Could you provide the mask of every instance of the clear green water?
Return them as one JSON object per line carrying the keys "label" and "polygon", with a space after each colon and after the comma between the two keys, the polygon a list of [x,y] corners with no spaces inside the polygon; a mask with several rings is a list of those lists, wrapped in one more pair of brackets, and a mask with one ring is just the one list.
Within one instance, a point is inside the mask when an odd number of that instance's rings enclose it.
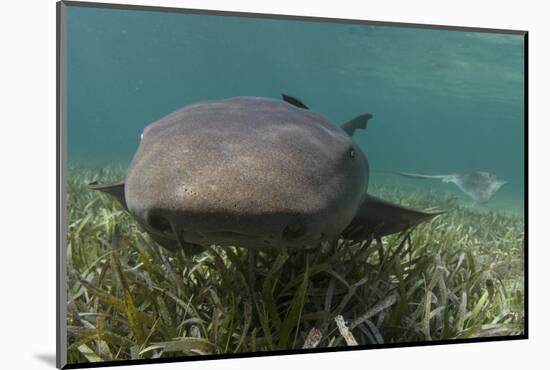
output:
{"label": "clear green water", "polygon": [[[366,111],[375,115],[366,131],[357,133],[355,138],[370,159],[372,181],[410,182],[377,171],[401,171],[441,174],[477,170],[493,172],[510,183],[499,191],[489,206],[522,212],[524,195],[524,112],[523,79],[524,73],[523,36],[469,32],[231,17],[69,7],[68,12],[68,150],[70,163],[90,166],[129,163],[139,143],[141,130],[148,124],[189,103],[243,95],[277,97],[283,92],[300,98],[311,108],[338,124]],[[453,185],[422,181],[414,183],[421,187],[442,187],[461,196]]]}

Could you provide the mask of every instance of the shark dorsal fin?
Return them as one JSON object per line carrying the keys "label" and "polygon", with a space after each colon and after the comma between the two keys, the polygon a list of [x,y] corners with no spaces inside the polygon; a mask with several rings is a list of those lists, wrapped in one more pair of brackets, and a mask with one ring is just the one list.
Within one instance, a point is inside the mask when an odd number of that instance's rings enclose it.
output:
{"label": "shark dorsal fin", "polygon": [[309,108],[303,103],[298,99],[294,97],[290,96],[287,95],[283,93],[282,96],[283,100],[286,102],[299,108],[308,109],[309,111]]}
{"label": "shark dorsal fin", "polygon": [[373,115],[369,113],[365,113],[356,117],[349,121],[344,123],[340,126],[349,136],[353,136],[354,133],[356,129],[366,129],[367,123],[373,116]]}

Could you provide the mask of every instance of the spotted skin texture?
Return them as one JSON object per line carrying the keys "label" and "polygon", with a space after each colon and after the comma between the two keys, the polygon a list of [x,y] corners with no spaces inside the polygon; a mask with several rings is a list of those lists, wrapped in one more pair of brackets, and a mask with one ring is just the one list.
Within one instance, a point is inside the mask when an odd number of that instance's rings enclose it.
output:
{"label": "spotted skin texture", "polygon": [[129,211],[152,233],[194,244],[237,244],[252,247],[266,245],[296,245],[335,238],[352,220],[367,190],[368,178],[368,165],[365,157],[343,130],[327,121],[318,114],[278,100],[252,97],[239,97],[230,99],[189,105],[146,127],[138,150],[129,169],[125,183],[125,196]]}
{"label": "spotted skin texture", "polygon": [[340,238],[364,240],[399,232],[442,213],[417,211],[367,195],[369,172],[367,158],[351,138],[356,129],[364,129],[372,114],[364,113],[339,126],[332,124],[319,114],[309,110],[296,98],[286,97],[291,102],[257,97],[237,97],[229,99],[196,103],[185,107],[147,126],[141,136],[141,142],[124,181],[108,185],[95,182],[89,185],[91,189],[103,191],[117,198],[157,243],[174,252],[182,247],[186,254],[195,254],[212,244],[256,248],[302,247]]}

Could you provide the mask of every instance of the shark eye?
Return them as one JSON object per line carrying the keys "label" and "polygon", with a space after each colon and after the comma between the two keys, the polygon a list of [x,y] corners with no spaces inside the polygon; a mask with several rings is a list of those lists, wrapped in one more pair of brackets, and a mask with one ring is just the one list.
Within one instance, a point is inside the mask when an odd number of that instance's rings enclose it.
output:
{"label": "shark eye", "polygon": [[349,157],[352,159],[354,159],[356,155],[354,148],[352,147],[348,152]]}
{"label": "shark eye", "polygon": [[140,138],[140,140],[143,140],[143,133],[142,131]]}

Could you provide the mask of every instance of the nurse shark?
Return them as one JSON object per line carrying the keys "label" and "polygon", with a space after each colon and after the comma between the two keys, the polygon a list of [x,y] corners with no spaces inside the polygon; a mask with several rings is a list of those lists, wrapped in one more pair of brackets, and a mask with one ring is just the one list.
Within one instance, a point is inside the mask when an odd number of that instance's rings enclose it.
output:
{"label": "nurse shark", "polygon": [[283,100],[259,97],[237,97],[215,101],[198,102],[184,107],[147,126],[143,131],[141,142],[124,180],[112,184],[90,183],[89,188],[109,193],[118,200],[158,244],[172,251],[183,249],[188,256],[200,252],[210,245],[258,248],[302,247],[336,239],[365,240],[400,232],[442,213],[418,210],[392,203],[368,194],[369,168],[367,157],[351,138],[356,129],[364,129],[373,115],[366,113],[340,125],[333,124],[297,99],[283,94]]}

